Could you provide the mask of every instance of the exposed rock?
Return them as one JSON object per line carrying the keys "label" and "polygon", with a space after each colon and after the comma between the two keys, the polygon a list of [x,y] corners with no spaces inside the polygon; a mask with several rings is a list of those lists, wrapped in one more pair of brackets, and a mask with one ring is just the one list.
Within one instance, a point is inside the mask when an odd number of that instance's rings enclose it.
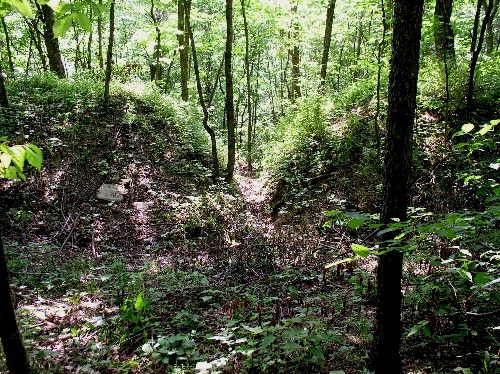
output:
{"label": "exposed rock", "polygon": [[128,192],[126,188],[121,185],[117,184],[104,184],[97,190],[97,198],[107,201],[112,202],[119,202],[123,200],[123,196]]}

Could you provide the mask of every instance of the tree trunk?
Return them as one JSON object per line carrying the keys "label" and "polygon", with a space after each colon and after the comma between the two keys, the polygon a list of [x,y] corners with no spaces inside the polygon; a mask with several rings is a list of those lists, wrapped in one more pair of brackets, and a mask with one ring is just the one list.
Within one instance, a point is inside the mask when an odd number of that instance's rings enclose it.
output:
{"label": "tree trunk", "polygon": [[377,148],[377,152],[380,157],[380,130],[378,120],[379,120],[381,100],[380,96],[381,88],[382,59],[384,54],[386,42],[386,37],[388,26],[385,7],[384,0],[381,0],[380,4],[381,8],[382,19],[382,37],[378,45],[377,58],[377,77],[376,100],[376,109],[374,122],[375,138]]}
{"label": "tree trunk", "polygon": [[9,107],[9,103],[6,89],[5,84],[5,80],[1,66],[0,67],[0,107],[4,108],[8,108]]}
{"label": "tree trunk", "polygon": [[[415,113],[422,17],[424,0],[395,1],[393,21],[392,61],[389,82],[386,151],[384,166],[384,178],[383,201],[381,216],[382,223],[389,224],[395,217],[405,222],[407,215],[409,178],[411,169],[412,138]],[[378,373],[388,373],[395,374],[402,373],[402,369],[399,350],[401,337],[401,285],[403,254],[396,249],[380,256],[377,274],[377,282],[378,290],[376,322],[373,344],[370,356],[371,369]]]}
{"label": "tree trunk", "polygon": [[[489,56],[494,50],[494,34],[493,21],[498,9],[498,3],[494,3],[491,15],[486,27],[485,44],[486,50],[486,52]],[[488,2],[485,0],[483,0],[482,3],[483,8],[486,13],[488,6]]]}
{"label": "tree trunk", "polygon": [[43,49],[41,38],[41,33],[38,27],[38,23],[39,19],[33,20],[29,20],[25,18],[26,23],[30,37],[38,52],[39,57],[42,67],[43,71],[48,71],[47,63],[47,59],[45,53]]}
{"label": "tree trunk", "polygon": [[226,180],[229,182],[233,180],[236,158],[236,137],[235,130],[236,126],[234,105],[233,90],[232,59],[233,37],[233,0],[226,0],[226,37],[225,60],[225,70],[226,92],[225,105],[228,134],[228,156]]}
{"label": "tree trunk", "polygon": [[[213,101],[217,87],[217,83],[221,75],[224,62],[224,57],[222,60],[216,74],[213,85],[209,87],[208,96],[208,100],[205,101],[203,91],[200,74],[199,65],[194,38],[189,18],[187,18],[186,27],[191,43],[191,48],[196,82],[199,101],[203,112],[203,126],[209,135],[211,141],[212,161],[212,170],[214,179],[220,175],[217,146],[216,135],[214,129],[209,124],[210,111],[209,110]],[[187,10],[189,5],[184,0],[184,4]]]}
{"label": "tree trunk", "polygon": [[[104,68],[103,49],[103,45],[102,28],[103,30],[102,21],[102,16],[100,10],[98,15],[97,22],[98,42],[98,56],[99,66],[101,70]],[[102,6],[102,0],[99,0],[99,5]]]}
{"label": "tree trunk", "polygon": [[106,60],[105,84],[104,97],[104,104],[107,109],[109,103],[111,75],[112,75],[113,55],[114,33],[114,21],[115,0],[111,0],[110,7],[110,25],[108,46]]}
{"label": "tree trunk", "polygon": [[[93,33],[93,28],[91,28],[89,35],[87,49],[87,68],[90,72],[92,69],[92,53]],[[89,17],[91,21],[91,24],[93,21],[93,15],[92,6],[90,6],[89,11]]]}
{"label": "tree trunk", "polygon": [[243,19],[244,23],[245,45],[245,67],[246,73],[247,95],[248,124],[247,129],[247,166],[249,173],[252,173],[253,168],[252,161],[252,146],[253,138],[252,105],[251,94],[252,96],[251,85],[250,56],[249,47],[249,34],[245,8],[245,0],[241,0],[242,12]]}
{"label": "tree trunk", "polygon": [[186,6],[185,8],[183,0],[178,0],[178,32],[177,36],[179,47],[180,68],[181,82],[181,97],[183,101],[188,101],[189,96],[188,89],[189,67],[189,36],[186,32],[186,16],[189,12],[191,2],[190,0],[186,2]]}
{"label": "tree trunk", "polygon": [[321,90],[324,90],[325,83],[326,81],[327,67],[331,42],[332,31],[334,15],[336,0],[330,0],[327,10],[326,23],[325,28],[325,32],[323,42],[323,48],[321,65],[320,80],[321,78],[320,86]]}
{"label": "tree trunk", "polygon": [[292,38],[292,47],[289,51],[290,56],[292,65],[291,80],[292,85],[291,90],[291,99],[293,103],[301,96],[300,79],[300,52],[298,43],[299,25],[297,19],[297,6],[298,5],[294,4],[291,9],[293,20],[293,30],[291,40]]}
{"label": "tree trunk", "polygon": [[7,264],[3,247],[2,239],[0,237],[0,323],[2,327],[0,330],[0,335],[6,360],[7,367],[12,374],[23,374],[30,373],[30,367],[16,320],[15,313],[11,298],[8,273]]}
{"label": "tree trunk", "polygon": [[455,63],[454,33],[450,22],[453,4],[453,0],[436,0],[434,16],[434,34],[436,53],[437,58],[444,64],[454,65]]}
{"label": "tree trunk", "polygon": [[2,24],[5,37],[6,46],[8,59],[9,64],[9,68],[11,72],[14,72],[14,66],[12,56],[11,44],[10,37],[7,26],[5,21],[5,17],[1,17],[1,22]]}
{"label": "tree trunk", "polygon": [[55,21],[54,11],[46,4],[41,6],[43,14],[44,26],[44,39],[47,52],[47,56],[49,61],[50,70],[54,72],[61,78],[65,78],[66,74],[60,51],[58,38],[54,36],[53,28]]}
{"label": "tree trunk", "polygon": [[483,44],[487,25],[491,17],[494,5],[498,5],[499,1],[488,0],[488,4],[481,26],[478,38],[479,22],[482,0],[478,0],[471,44],[471,54],[472,52],[471,61],[469,67],[469,73],[467,89],[466,102],[467,108],[471,108],[472,104],[474,88],[475,72],[478,60]]}

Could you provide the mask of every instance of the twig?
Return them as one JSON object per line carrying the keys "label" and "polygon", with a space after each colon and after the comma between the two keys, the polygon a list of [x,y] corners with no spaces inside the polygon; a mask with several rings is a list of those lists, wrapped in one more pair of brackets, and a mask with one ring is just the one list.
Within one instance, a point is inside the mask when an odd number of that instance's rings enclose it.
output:
{"label": "twig", "polygon": [[60,248],[61,252],[62,250],[68,241],[70,237],[71,237],[74,230],[79,220],[80,214],[80,212],[76,217],[68,234]]}

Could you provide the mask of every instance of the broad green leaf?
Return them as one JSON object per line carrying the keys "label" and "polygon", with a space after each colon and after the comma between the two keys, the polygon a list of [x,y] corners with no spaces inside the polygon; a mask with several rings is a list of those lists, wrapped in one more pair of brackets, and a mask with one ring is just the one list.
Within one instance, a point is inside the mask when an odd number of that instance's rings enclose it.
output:
{"label": "broad green leaf", "polygon": [[261,348],[262,350],[266,350],[276,339],[277,338],[273,335],[268,335],[264,337],[261,342]]}
{"label": "broad green leaf", "polygon": [[43,155],[41,150],[36,145],[30,144],[26,146],[26,159],[30,165],[37,169],[39,171],[41,170],[43,159]]}
{"label": "broad green leaf", "polygon": [[491,281],[491,279],[489,275],[487,273],[483,272],[478,272],[474,277],[473,279],[476,284],[482,285],[486,284]]}
{"label": "broad green leaf", "polygon": [[11,155],[10,155],[6,153],[2,153],[0,156],[0,163],[3,168],[6,168],[10,166],[12,159]]}
{"label": "broad green leaf", "polygon": [[70,27],[72,23],[73,18],[73,14],[69,14],[58,19],[55,21],[53,29],[55,37],[60,37],[64,35],[68,30]]}
{"label": "broad green leaf", "polygon": [[356,229],[363,225],[363,224],[365,221],[364,219],[358,218],[352,218],[352,219],[348,221],[347,226],[352,229]]}
{"label": "broad green leaf", "polygon": [[137,298],[134,305],[135,310],[139,311],[139,312],[143,310],[146,304],[144,299],[143,296],[144,292],[141,292],[137,297]]}
{"label": "broad green leaf", "polygon": [[78,12],[74,12],[73,15],[74,20],[79,24],[81,28],[88,32],[92,32],[92,24],[90,18],[86,15],[82,13]]}
{"label": "broad green leaf", "polygon": [[348,259],[339,260],[335,262],[331,263],[330,263],[324,266],[324,269],[327,270],[331,268],[331,267],[335,267],[340,264],[345,263],[351,262],[355,259],[351,258],[346,258]]}
{"label": "broad green leaf", "polygon": [[5,169],[4,176],[7,179],[17,179],[17,168],[14,166],[9,166],[9,167]]}
{"label": "broad green leaf", "polygon": [[203,302],[206,302],[212,299],[214,297],[212,296],[202,296],[201,298]]}
{"label": "broad green leaf", "polygon": [[24,146],[20,145],[16,145],[11,147],[10,148],[12,159],[12,161],[18,170],[22,172],[24,168],[24,165],[26,157],[26,149]]}
{"label": "broad green leaf", "polygon": [[462,124],[461,130],[463,133],[467,133],[471,132],[474,128],[474,125],[470,123],[468,123],[463,125]]}
{"label": "broad green leaf", "polygon": [[329,374],[345,374],[345,371],[341,370],[333,370],[335,371],[330,371]]}
{"label": "broad green leaf", "polygon": [[263,330],[260,326],[254,327],[253,327],[246,325],[242,325],[243,328],[248,331],[254,334],[259,334],[263,332]]}
{"label": "broad green leaf", "polygon": [[351,244],[352,251],[357,255],[363,258],[365,258],[369,256],[371,252],[370,248],[369,248],[365,246],[353,243],[354,244]]}
{"label": "broad green leaf", "polygon": [[494,126],[491,124],[487,124],[483,126],[477,133],[484,136],[487,133],[491,130],[492,130]]}
{"label": "broad green leaf", "polygon": [[34,16],[33,11],[28,1],[24,0],[7,0],[7,3],[11,5],[14,8],[22,15],[29,18],[33,18]]}

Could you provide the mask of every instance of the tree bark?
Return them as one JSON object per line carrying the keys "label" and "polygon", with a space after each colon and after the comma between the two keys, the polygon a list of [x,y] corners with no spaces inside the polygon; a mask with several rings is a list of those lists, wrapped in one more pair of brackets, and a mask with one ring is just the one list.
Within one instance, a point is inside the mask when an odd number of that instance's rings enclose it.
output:
{"label": "tree bark", "polygon": [[0,67],[0,107],[4,108],[8,108],[9,107],[9,103],[6,89],[5,84],[5,80],[1,66]]}
{"label": "tree bark", "polygon": [[161,48],[161,33],[158,20],[155,14],[154,0],[151,0],[150,17],[151,17],[156,34],[156,38],[155,53],[154,52],[155,60],[155,65],[152,70],[151,80],[156,82],[158,80],[162,78],[160,76],[161,72],[160,68]]}
{"label": "tree bark", "polygon": [[108,46],[106,60],[105,84],[104,97],[104,104],[106,108],[108,107],[110,94],[110,85],[112,72],[113,58],[114,31],[114,20],[115,0],[111,0],[110,7],[110,25]]}
{"label": "tree bark", "polygon": [[437,58],[443,63],[454,66],[455,62],[454,32],[450,23],[453,5],[453,0],[436,0],[434,16],[434,34],[436,53]]}
{"label": "tree bark", "polygon": [[[494,3],[491,15],[486,27],[485,44],[486,50],[486,52],[489,56],[494,50],[494,34],[493,21],[496,14],[498,10],[498,3]],[[487,11],[488,3],[486,0],[483,0],[482,3],[483,8],[485,12]]]}
{"label": "tree bark", "polygon": [[11,297],[7,265],[2,240],[0,237],[0,323],[2,327],[0,330],[0,335],[6,359],[6,363],[9,370],[12,374],[23,374],[30,373],[30,367],[17,323]]}
{"label": "tree bark", "polygon": [[[409,178],[411,170],[412,138],[415,112],[422,18],[424,0],[402,0],[395,2],[393,20],[392,62],[389,80],[389,88],[387,118],[386,154],[384,164],[384,183],[381,221],[387,225],[395,218],[406,221],[409,195]],[[399,352],[401,336],[401,286],[403,255],[400,251],[395,249],[380,256],[377,274],[377,283],[378,289],[376,322],[373,345],[370,354],[370,364],[375,373],[388,373],[395,374],[402,373],[401,361]]]}
{"label": "tree bark", "polygon": [[381,100],[381,84],[382,62],[383,55],[385,50],[386,40],[386,36],[388,28],[385,5],[383,0],[381,0],[380,4],[381,8],[382,20],[382,37],[378,45],[377,56],[377,78],[376,101],[376,109],[374,122],[375,138],[377,148],[377,152],[380,157],[381,146],[380,145],[380,130],[378,120],[379,120]]}
{"label": "tree bark", "polygon": [[291,69],[291,81],[292,85],[291,90],[291,98],[292,102],[301,97],[300,78],[300,52],[298,43],[299,25],[297,19],[297,4],[294,4],[291,10],[293,19],[293,23],[292,28],[293,28],[291,40],[292,42],[292,46],[289,52],[292,64]]}
{"label": "tree bark", "polygon": [[47,52],[47,58],[48,56],[50,70],[57,74],[61,78],[65,78],[66,74],[59,46],[59,41],[54,35],[53,29],[55,21],[54,11],[46,4],[41,6],[43,15],[44,25],[44,40]]}
{"label": "tree bark", "polygon": [[253,126],[253,120],[252,103],[251,72],[250,68],[249,33],[245,7],[245,0],[241,0],[242,12],[243,19],[244,23],[245,47],[245,67],[246,73],[247,95],[248,124],[247,129],[247,167],[250,174],[253,170],[252,160]]}
{"label": "tree bark", "polygon": [[226,181],[230,182],[233,180],[236,158],[236,126],[234,105],[233,88],[232,61],[233,35],[233,0],[226,0],[226,37],[225,60],[225,81],[226,95],[225,102],[226,120],[228,132],[228,155]]}
{"label": "tree bark", "polygon": [[5,21],[5,17],[1,17],[1,21],[5,37],[6,46],[8,59],[9,64],[9,68],[11,72],[14,72],[14,66],[12,56],[11,44],[10,37],[8,30],[7,25]]}
{"label": "tree bark", "polygon": [[217,87],[217,83],[220,77],[224,63],[224,58],[219,66],[214,82],[209,91],[207,101],[205,101],[203,91],[200,74],[198,58],[197,57],[196,47],[192,30],[189,19],[187,19],[187,31],[190,38],[192,55],[199,102],[202,108],[203,114],[203,126],[209,135],[211,141],[212,163],[212,170],[214,179],[220,175],[216,135],[214,129],[209,124],[210,113],[209,109],[213,101]]}
{"label": "tree bark", "polygon": [[472,106],[474,88],[475,72],[479,56],[482,49],[484,39],[488,22],[489,22],[494,6],[498,5],[499,1],[488,0],[488,6],[486,9],[479,33],[479,38],[478,36],[480,12],[481,12],[481,6],[482,0],[478,0],[474,24],[474,28],[472,33],[471,50],[472,55],[469,67],[469,72],[467,88],[466,102],[467,108],[471,108]]}
{"label": "tree bark", "polygon": [[178,32],[177,36],[179,47],[180,68],[181,82],[181,97],[183,101],[188,101],[189,97],[188,87],[189,69],[189,36],[185,29],[186,21],[186,14],[189,12],[191,1],[189,0],[186,2],[186,6],[185,8],[183,0],[178,0]]}
{"label": "tree bark", "polygon": [[[100,10],[99,8],[99,12],[97,20],[98,43],[98,56],[99,66],[101,70],[104,68],[103,49],[103,45],[102,28],[103,30],[102,23],[102,15]],[[102,0],[99,0],[99,5],[102,6]]]}
{"label": "tree bark", "polygon": [[320,79],[320,88],[323,92],[326,80],[327,68],[329,57],[333,24],[336,0],[330,0],[327,10],[326,23],[325,28],[325,32],[323,42],[323,47],[321,64]]}
{"label": "tree bark", "polygon": [[38,23],[40,19],[38,17],[41,15],[37,15],[39,16],[34,20],[29,20],[25,18],[26,23],[30,37],[38,52],[43,71],[48,71],[47,63],[47,59],[42,45],[41,36],[42,34],[38,28]]}
{"label": "tree bark", "polygon": [[[93,33],[93,28],[91,28],[91,30],[89,34],[87,49],[87,68],[90,72],[92,69],[92,53]],[[93,21],[93,13],[92,6],[90,6],[89,9],[89,17],[91,21],[91,24]]]}

